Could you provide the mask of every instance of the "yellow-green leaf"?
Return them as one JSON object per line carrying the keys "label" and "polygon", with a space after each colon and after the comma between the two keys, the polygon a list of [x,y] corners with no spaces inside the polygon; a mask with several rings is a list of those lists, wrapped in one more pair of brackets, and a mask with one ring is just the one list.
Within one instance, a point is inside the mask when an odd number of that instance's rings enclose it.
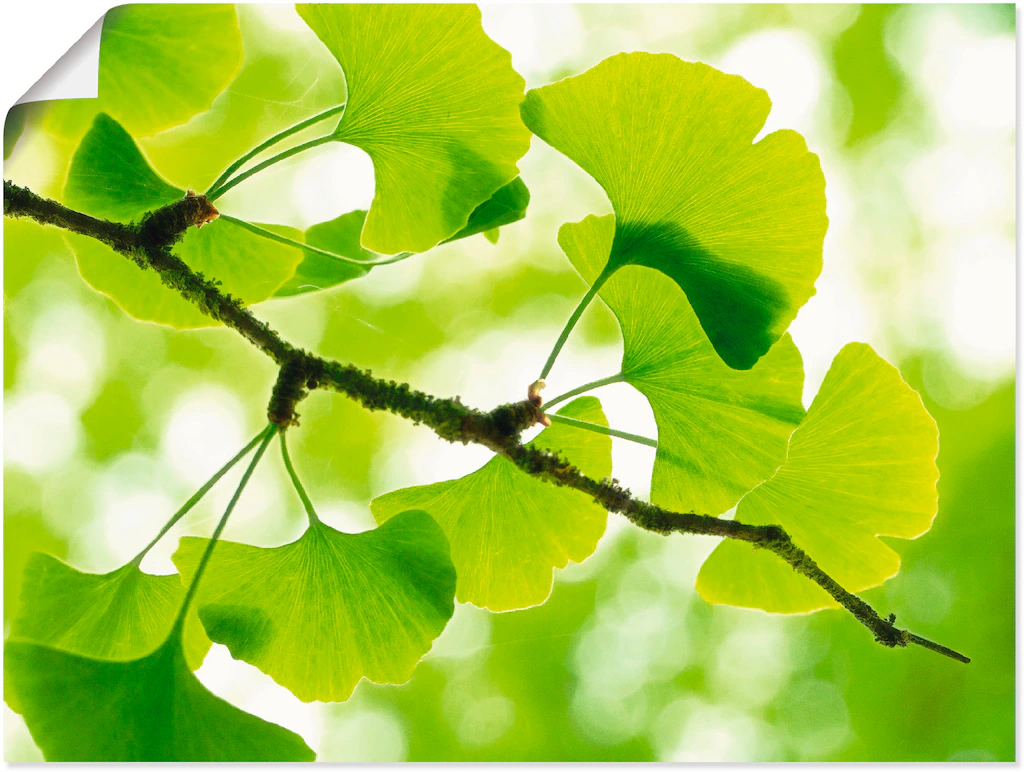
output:
{"label": "yellow-green leaf", "polygon": [[[490,242],[495,243],[500,227],[520,220],[525,216],[530,196],[527,188],[519,177],[500,189],[473,212],[466,226],[443,243],[461,239],[483,232]],[[294,276],[275,292],[275,296],[288,296],[326,289],[367,274],[371,267],[339,260],[307,250]],[[313,225],[304,232],[304,243],[356,260],[373,261],[382,257],[363,248],[360,239],[367,212],[362,210],[355,210],[329,221]]]}
{"label": "yellow-green leaf", "polygon": [[[544,603],[552,589],[554,568],[564,568],[569,561],[581,562],[593,553],[606,527],[607,511],[582,492],[545,483],[521,471],[509,460],[497,455],[480,469],[460,479],[398,490],[372,500],[371,511],[378,523],[384,523],[408,508],[422,508],[431,514],[447,535],[458,578],[456,599],[495,611],[519,609]],[[531,441],[534,447],[555,451],[593,478],[601,479],[611,475],[611,437],[556,422]],[[608,426],[597,398],[583,396],[557,412],[561,415]]]}
{"label": "yellow-green leaf", "polygon": [[[144,573],[132,563],[106,574],[84,573],[49,555],[33,553],[26,564],[19,613],[11,625],[10,637],[47,645],[69,652],[99,659],[122,660],[136,659],[150,653],[167,638],[185,596],[185,590],[178,575],[157,576]],[[193,609],[186,619],[183,643],[186,658],[192,670],[199,667],[211,645]]]}
{"label": "yellow-green leaf", "polygon": [[334,137],[367,151],[374,164],[376,192],[361,236],[364,248],[383,254],[426,251],[464,228],[474,210],[518,175],[516,163],[528,149],[530,136],[518,113],[525,83],[512,67],[510,54],[488,38],[481,27],[479,9],[472,5],[430,4],[314,4],[297,6],[299,13],[340,63],[348,84],[348,105]]}
{"label": "yellow-green leaf", "polygon": [[184,122],[210,107],[214,99],[234,77],[242,63],[242,41],[233,5],[133,3],[112,8],[104,17],[100,43],[99,106],[114,116],[135,136],[145,136]]}
{"label": "yellow-green leaf", "polygon": [[[212,640],[227,646],[234,657],[255,665],[304,701],[344,701],[363,677],[377,683],[405,683],[454,612],[455,574],[444,533],[427,513],[411,511],[403,513],[375,530],[349,535],[317,522],[292,544],[269,549],[231,542],[218,542],[198,593],[199,615]],[[209,540],[185,537],[173,559],[186,581],[190,581]]]}
{"label": "yellow-green leaf", "polygon": [[[124,222],[138,220],[143,214],[177,200],[186,193],[163,180],[149,164],[130,135],[110,116],[99,114],[72,159],[64,196],[66,205],[94,216]],[[200,229],[191,227],[173,250],[193,269],[220,283],[219,288],[247,305],[267,299],[293,275],[303,256],[301,250],[262,238],[229,221],[220,218]],[[83,278],[95,289],[112,298],[124,310],[137,319],[162,323],[178,328],[193,328],[217,324],[175,291],[163,285],[155,271],[142,269],[98,240],[70,233],[66,240],[73,251]],[[291,238],[301,238],[301,232],[281,226],[265,226]]]}
{"label": "yellow-green leaf", "polygon": [[188,668],[178,633],[174,633],[149,655],[128,661],[101,660],[66,652],[47,646],[22,641],[8,641],[4,647],[5,701],[24,718],[30,732],[47,761],[201,761],[312,761],[316,757],[301,737],[277,725],[248,714],[209,692]]}
{"label": "yellow-green leaf", "polygon": [[[658,447],[655,459],[651,491],[652,502],[677,511],[721,514],[733,506],[744,494],[772,475],[784,460],[789,437],[804,415],[801,399],[803,380],[802,357],[787,334],[751,370],[731,370],[715,353],[684,294],[669,277],[644,266],[626,266],[602,285],[599,294],[619,320],[624,344],[621,376],[649,399],[658,427]],[[584,280],[592,285],[608,259],[616,227],[613,215],[564,224],[559,232],[559,243]]]}
{"label": "yellow-green leaf", "polygon": [[817,157],[809,152],[800,134],[779,130],[754,143],[771,106],[767,94],[738,76],[727,75],[704,64],[685,62],[670,54],[627,53],[610,57],[583,74],[529,92],[521,110],[526,126],[580,166],[602,185],[616,213],[616,232],[604,277],[627,264],[645,265],[667,274],[682,288],[715,349],[730,367],[749,370],[781,336],[812,293],[821,268],[823,238],[826,230],[824,180]]}
{"label": "yellow-green leaf", "polygon": [[[744,497],[737,510],[737,520],[753,524],[778,524],[839,584],[853,593],[878,585],[899,572],[900,557],[876,536],[915,538],[929,529],[937,509],[938,428],[919,397],[901,378],[898,371],[864,344],[849,344],[838,353],[805,419],[792,436],[787,460],[773,478]],[[728,540],[719,545],[701,569],[696,588],[708,602],[757,608],[780,613],[808,612],[838,605],[826,592],[771,553]]]}

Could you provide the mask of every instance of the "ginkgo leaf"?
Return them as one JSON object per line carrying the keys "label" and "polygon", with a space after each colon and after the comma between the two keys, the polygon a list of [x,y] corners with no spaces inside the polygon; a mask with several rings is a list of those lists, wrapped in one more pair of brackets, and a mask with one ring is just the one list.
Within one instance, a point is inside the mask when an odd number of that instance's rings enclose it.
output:
{"label": "ginkgo leaf", "polygon": [[[341,533],[321,523],[314,523],[296,542],[270,549],[229,542],[218,542],[198,593],[199,615],[211,639],[228,647],[233,657],[253,664],[304,701],[346,701],[363,676],[376,683],[404,683],[453,614],[456,577],[445,535],[426,512],[408,511],[375,530],[354,534]],[[172,558],[186,581],[190,581],[209,540],[186,536]]]}
{"label": "ginkgo leaf", "polygon": [[248,714],[209,692],[189,669],[183,653],[180,635],[175,631],[149,655],[128,661],[115,661],[86,657],[39,644],[11,639],[4,646],[5,701],[24,718],[32,737],[48,761],[310,761],[316,757],[301,737],[279,726]]}
{"label": "ginkgo leaf", "polygon": [[[898,371],[864,344],[849,344],[837,354],[804,420],[792,436],[787,459],[775,476],[746,496],[737,509],[737,519],[750,524],[780,524],[820,567],[848,591],[857,592],[880,584],[899,571],[900,557],[876,536],[915,538],[929,529],[937,510],[938,428],[919,397],[901,378]],[[696,589],[709,602],[757,608],[780,613],[808,612],[838,605],[827,593],[773,554],[728,540],[719,545],[700,570]]]}
{"label": "ginkgo leaf", "polygon": [[[186,193],[166,182],[153,170],[129,134],[113,118],[100,113],[73,156],[64,195],[66,205],[94,216],[122,222],[137,221],[143,214],[181,198]],[[200,229],[190,228],[173,250],[193,269],[220,283],[220,289],[248,305],[268,298],[293,275],[303,256],[301,250],[262,238],[225,219],[218,219]],[[94,288],[112,298],[121,308],[137,319],[162,323],[178,328],[202,327],[217,324],[176,292],[163,285],[155,271],[145,271],[104,244],[84,236],[69,234],[67,240],[75,255],[81,275]],[[299,231],[281,226],[264,226],[289,237],[301,236]]]}
{"label": "ginkgo leaf", "polygon": [[[371,266],[361,266],[312,252],[307,251],[292,277],[275,292],[276,297],[291,296],[330,288],[344,282],[364,276],[371,270]],[[355,210],[328,221],[316,224],[307,229],[302,240],[307,244],[356,260],[373,261],[380,256],[362,248],[359,237],[367,214],[364,210]]]}
{"label": "ginkgo leaf", "polygon": [[[542,482],[520,470],[509,460],[496,455],[482,468],[460,479],[398,490],[372,500],[370,510],[378,523],[385,523],[407,508],[423,508],[439,523],[450,541],[452,559],[458,575],[456,599],[498,612],[543,604],[552,590],[554,568],[564,568],[570,560],[580,563],[594,552],[607,524],[607,512],[584,493]],[[557,452],[592,478],[601,479],[611,475],[611,437],[558,423],[540,433],[530,445]],[[564,407],[557,414],[608,426],[598,399],[584,396]]]}
{"label": "ginkgo leaf", "polygon": [[515,163],[528,151],[530,135],[518,113],[525,83],[512,67],[510,54],[487,37],[482,28],[480,10],[474,5],[422,4],[298,4],[298,12],[340,63],[348,85],[348,105],[335,133],[336,139],[364,149],[373,161],[377,189],[362,234],[363,247],[382,254],[425,251],[464,228],[474,210],[519,174]]}
{"label": "ginkgo leaf", "polygon": [[[784,460],[789,437],[804,415],[802,404],[803,368],[799,352],[787,334],[750,370],[733,370],[721,361],[705,335],[683,291],[663,273],[643,266],[626,266],[602,285],[599,294],[616,316],[622,329],[624,348],[621,376],[649,399],[659,429],[651,491],[652,502],[679,511],[719,514],[731,508],[744,494],[772,475]],[[592,284],[600,274],[611,249],[615,231],[615,216],[609,215],[563,225],[559,232],[559,243],[584,280]]]}
{"label": "ginkgo leaf", "polygon": [[[524,219],[529,201],[529,192],[521,178],[517,178],[504,186],[474,211],[465,227],[443,243],[459,240],[483,232],[491,241],[491,233],[497,234],[499,227]],[[293,277],[277,290],[275,297],[288,296],[326,289],[367,274],[372,266],[365,267],[307,251]],[[356,210],[329,221],[311,226],[305,233],[304,243],[356,260],[371,261],[382,257],[361,247],[360,238],[367,212],[363,210]]]}
{"label": "ginkgo leaf", "polygon": [[822,264],[822,246],[826,228],[824,180],[817,157],[808,151],[802,136],[792,131],[776,131],[753,144],[771,109],[767,94],[738,76],[727,75],[701,63],[685,62],[670,54],[625,53],[611,57],[582,74],[529,92],[521,108],[525,124],[536,134],[579,165],[602,185],[616,214],[616,237],[602,278],[628,264],[645,265],[667,274],[683,289],[716,351],[729,366],[748,370],[780,337],[811,294]]}
{"label": "ginkgo leaf", "polygon": [[214,99],[234,77],[242,63],[242,39],[233,5],[195,4],[171,5],[133,3],[112,8],[104,17],[101,36],[98,91],[100,108],[115,116],[135,136],[152,134],[185,121],[210,107]]}
{"label": "ginkgo leaf", "polygon": [[[11,637],[48,645],[69,652],[102,659],[126,660],[138,658],[153,651],[167,638],[186,594],[178,575],[157,576],[144,573],[132,563],[106,574],[84,573],[49,555],[34,552],[25,566],[19,614],[11,623]],[[194,610],[190,610],[186,619],[183,642],[186,659],[193,670],[199,667],[211,645]]]}

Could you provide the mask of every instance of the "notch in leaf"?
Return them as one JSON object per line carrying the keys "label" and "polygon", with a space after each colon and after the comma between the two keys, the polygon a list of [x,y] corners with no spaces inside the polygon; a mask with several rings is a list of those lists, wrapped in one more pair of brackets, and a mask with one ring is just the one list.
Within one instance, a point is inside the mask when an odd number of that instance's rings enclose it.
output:
{"label": "notch in leaf", "polygon": [[[143,573],[133,561],[110,573],[100,575],[81,572],[54,557],[35,552],[26,563],[18,616],[12,621],[10,637],[48,645],[68,652],[101,659],[130,660],[150,653],[167,638],[185,596],[185,589],[177,575],[159,576]],[[211,645],[193,608],[188,614],[183,635],[183,646],[186,659],[193,670],[200,666]]]}
{"label": "notch in leaf", "polygon": [[[580,491],[553,486],[528,475],[507,459],[497,455],[480,469],[460,479],[398,490],[372,500],[371,511],[377,522],[385,524],[407,508],[426,508],[438,522],[450,541],[452,560],[458,574],[456,599],[495,611],[519,609],[544,603],[553,586],[553,568],[564,568],[569,561],[581,562],[593,553],[606,528],[607,511]],[[557,422],[530,442],[531,446],[566,454],[565,458],[590,477],[601,479],[611,475],[611,437]],[[596,397],[581,397],[559,411],[559,415],[605,426],[607,422]]]}
{"label": "notch in leaf", "polygon": [[[881,584],[899,571],[900,557],[877,536],[915,538],[929,530],[937,510],[938,428],[916,392],[901,379],[899,372],[863,343],[848,344],[837,354],[804,420],[791,437],[788,458],[773,477],[743,498],[737,510],[736,519],[749,524],[779,524],[842,588],[855,593]],[[822,588],[796,572],[773,553],[727,539],[717,547],[699,571],[696,588],[707,601],[780,613],[800,613],[838,606]]]}
{"label": "notch in leaf", "polygon": [[730,367],[749,370],[778,340],[812,293],[822,265],[822,248],[826,227],[824,180],[817,157],[808,151],[802,136],[792,131],[777,131],[754,143],[768,116],[771,104],[766,93],[738,77],[666,54],[629,53],[612,56],[583,74],[528,92],[521,109],[525,124],[539,137],[575,162],[603,186],[617,217],[614,240],[608,261],[560,339],[541,376],[545,377],[568,333],[585,304],[614,272],[626,265],[644,265],[667,274],[682,288],[715,350]]}
{"label": "notch in leaf", "polygon": [[298,4],[297,11],[339,62],[348,83],[348,105],[333,138],[364,149],[373,161],[377,189],[362,232],[362,246],[380,254],[425,251],[465,228],[473,211],[519,174],[515,163],[528,151],[530,135],[519,114],[525,82],[511,66],[511,55],[483,33],[479,8],[472,5],[388,4]]}
{"label": "notch in leaf", "polygon": [[[296,542],[270,549],[231,542],[219,542],[198,595],[199,615],[212,639],[229,647],[232,656],[256,666],[304,701],[346,701],[363,676],[376,683],[404,683],[453,615],[456,576],[444,533],[426,512],[408,510],[375,530],[354,534],[341,533],[316,520]],[[207,539],[185,537],[172,559],[187,581],[192,577],[207,545]]]}

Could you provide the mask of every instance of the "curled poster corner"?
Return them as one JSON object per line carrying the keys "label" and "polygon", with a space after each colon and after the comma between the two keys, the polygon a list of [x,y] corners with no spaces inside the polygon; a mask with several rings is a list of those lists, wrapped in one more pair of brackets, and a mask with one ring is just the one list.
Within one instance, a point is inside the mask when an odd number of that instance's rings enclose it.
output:
{"label": "curled poster corner", "polygon": [[101,35],[104,17],[101,16],[85,34],[17,100],[16,104],[48,100],[65,99],[85,99],[98,97],[99,57]]}

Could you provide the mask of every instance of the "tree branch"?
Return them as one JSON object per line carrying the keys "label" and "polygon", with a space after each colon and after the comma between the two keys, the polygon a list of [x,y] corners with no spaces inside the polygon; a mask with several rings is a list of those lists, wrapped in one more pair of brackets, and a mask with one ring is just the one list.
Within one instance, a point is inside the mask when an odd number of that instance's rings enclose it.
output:
{"label": "tree branch", "polygon": [[99,240],[143,268],[155,270],[165,285],[175,290],[209,316],[235,330],[280,365],[279,375],[268,408],[268,418],[282,428],[297,423],[296,406],[311,389],[324,388],[344,394],[369,410],[384,410],[429,427],[445,441],[480,444],[509,459],[525,472],[556,485],[572,488],[588,495],[611,512],[619,513],[641,528],[663,534],[678,532],[738,539],[770,551],[817,584],[872,632],[876,641],[888,647],[905,647],[911,642],[965,663],[971,661],[961,654],[895,626],[895,615],[883,618],[867,603],[838,584],[779,527],[751,525],[701,514],[673,512],[635,498],[614,479],[598,482],[555,454],[522,444],[521,432],[544,419],[539,400],[510,403],[485,412],[465,406],[459,398],[438,398],[413,389],[408,384],[386,381],[352,365],[324,359],[291,345],[233,298],[173,254],[171,248],[189,226],[208,221],[212,207],[204,196],[189,196],[147,216],[138,224],[123,224],[92,218],[5,180],[4,185],[4,216],[25,217]]}

